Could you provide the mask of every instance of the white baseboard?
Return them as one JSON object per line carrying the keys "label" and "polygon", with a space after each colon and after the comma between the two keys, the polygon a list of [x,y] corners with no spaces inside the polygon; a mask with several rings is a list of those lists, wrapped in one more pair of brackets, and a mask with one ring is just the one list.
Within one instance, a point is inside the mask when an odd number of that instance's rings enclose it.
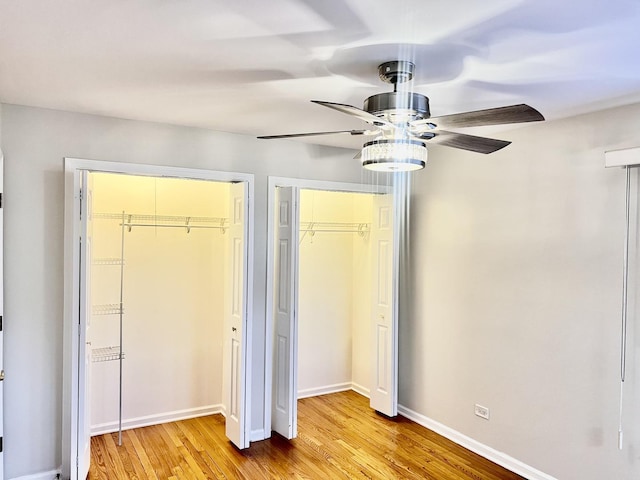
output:
{"label": "white baseboard", "polygon": [[60,469],[47,471],[29,475],[11,478],[10,480],[53,480],[57,478],[57,475],[61,474],[61,467]]}
{"label": "white baseboard", "polygon": [[312,397],[345,391],[352,389],[352,383],[350,382],[343,383],[325,386],[307,389],[298,391],[298,399]]}
{"label": "white baseboard", "polygon": [[351,385],[351,389],[363,396],[370,398],[370,389],[356,383],[352,383]]}
{"label": "white baseboard", "polygon": [[504,453],[487,446],[459,432],[436,421],[400,405],[398,405],[398,412],[405,417],[437,433],[479,455],[505,468],[530,480],[557,480],[557,479],[526,464]]}
{"label": "white baseboard", "polygon": [[[211,405],[200,407],[157,414],[127,419],[123,419],[122,424],[122,429],[125,430],[147,426],[171,422],[215,414],[222,413],[223,409],[222,405]],[[115,432],[118,431],[118,421],[113,422],[109,422],[92,426],[91,431],[92,436]]]}

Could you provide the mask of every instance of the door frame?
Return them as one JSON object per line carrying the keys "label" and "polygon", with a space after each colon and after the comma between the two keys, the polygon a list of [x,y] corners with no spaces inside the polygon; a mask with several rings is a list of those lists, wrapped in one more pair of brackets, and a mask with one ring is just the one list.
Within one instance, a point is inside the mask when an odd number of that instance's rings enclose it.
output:
{"label": "door frame", "polygon": [[246,365],[244,382],[245,390],[243,410],[245,414],[245,438],[250,439],[251,424],[250,411],[252,363],[251,359],[253,302],[254,246],[254,174],[241,173],[189,168],[92,160],[75,158],[64,158],[64,165],[64,276],[63,373],[62,439],[62,477],[77,480],[77,473],[78,435],[79,394],[78,377],[79,373],[80,293],[80,248],[77,240],[81,232],[79,204],[80,190],[80,176],[83,171],[159,177],[166,177],[227,182],[246,182],[248,202],[247,215],[247,236],[245,250],[246,259],[245,302],[245,334],[242,340]]}
{"label": "door frame", "polygon": [[[266,439],[271,436],[272,428],[273,363],[274,359],[273,337],[274,321],[273,309],[274,305],[274,276],[275,268],[274,263],[275,257],[274,244],[276,209],[276,188],[281,187],[296,187],[300,189],[331,191],[350,193],[393,194],[393,185],[386,185],[362,184],[286,177],[268,176],[267,228],[267,261],[265,331],[265,372],[264,423],[264,434]],[[399,225],[395,222],[396,231]]]}
{"label": "door frame", "polygon": [[3,196],[4,184],[4,155],[0,147],[0,373],[0,443],[0,480],[4,479],[4,444],[3,440],[4,432],[4,424],[3,420],[4,414],[4,360],[4,350],[3,327],[2,322],[4,307],[4,248],[3,244],[4,240],[4,200]]}

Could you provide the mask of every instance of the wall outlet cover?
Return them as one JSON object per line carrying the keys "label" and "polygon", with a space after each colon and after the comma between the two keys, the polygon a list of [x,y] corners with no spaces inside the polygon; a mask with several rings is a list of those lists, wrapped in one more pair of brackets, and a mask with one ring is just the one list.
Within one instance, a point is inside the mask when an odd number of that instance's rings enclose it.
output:
{"label": "wall outlet cover", "polygon": [[487,420],[489,420],[489,408],[487,407],[482,406],[478,404],[475,404],[475,409],[474,411],[476,416],[478,416]]}

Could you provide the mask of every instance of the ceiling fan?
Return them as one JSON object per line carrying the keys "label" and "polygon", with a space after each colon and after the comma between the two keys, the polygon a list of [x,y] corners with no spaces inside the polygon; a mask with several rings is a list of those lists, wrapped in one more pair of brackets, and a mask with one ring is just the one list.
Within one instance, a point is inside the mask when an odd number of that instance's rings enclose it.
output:
{"label": "ceiling fan", "polygon": [[505,147],[512,142],[448,131],[442,128],[459,128],[541,121],[545,118],[535,109],[525,104],[521,104],[435,117],[430,117],[429,98],[418,93],[398,91],[397,85],[412,80],[415,66],[412,62],[396,60],[383,63],[377,68],[381,80],[394,86],[393,92],[380,93],[366,98],[363,110],[350,105],[313,100],[312,102],[358,118],[370,124],[370,129],[331,131],[262,136],[258,139],[275,139],[337,134],[375,136],[373,140],[364,144],[361,152],[356,157],[360,157],[364,168],[377,171],[409,171],[424,168],[427,160],[427,143],[431,143],[486,154],[492,153]]}

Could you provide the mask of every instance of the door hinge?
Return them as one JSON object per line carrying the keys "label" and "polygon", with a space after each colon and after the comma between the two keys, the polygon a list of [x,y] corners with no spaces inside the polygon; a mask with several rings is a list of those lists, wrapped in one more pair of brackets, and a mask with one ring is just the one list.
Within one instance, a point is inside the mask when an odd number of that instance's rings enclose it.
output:
{"label": "door hinge", "polygon": [[3,381],[5,377],[5,373],[4,370],[1,370],[0,373],[0,381]]}
{"label": "door hinge", "polygon": [[4,316],[0,315],[0,332],[3,331],[3,317]]}
{"label": "door hinge", "polygon": [[0,192],[0,208],[4,207],[3,206],[3,194],[4,193]]}
{"label": "door hinge", "polygon": [[82,201],[83,193],[83,189],[80,189],[79,194],[79,208],[80,220],[82,220],[82,206],[83,202]]}
{"label": "door hinge", "polygon": [[3,437],[0,437],[0,453],[4,452],[3,451]]}

